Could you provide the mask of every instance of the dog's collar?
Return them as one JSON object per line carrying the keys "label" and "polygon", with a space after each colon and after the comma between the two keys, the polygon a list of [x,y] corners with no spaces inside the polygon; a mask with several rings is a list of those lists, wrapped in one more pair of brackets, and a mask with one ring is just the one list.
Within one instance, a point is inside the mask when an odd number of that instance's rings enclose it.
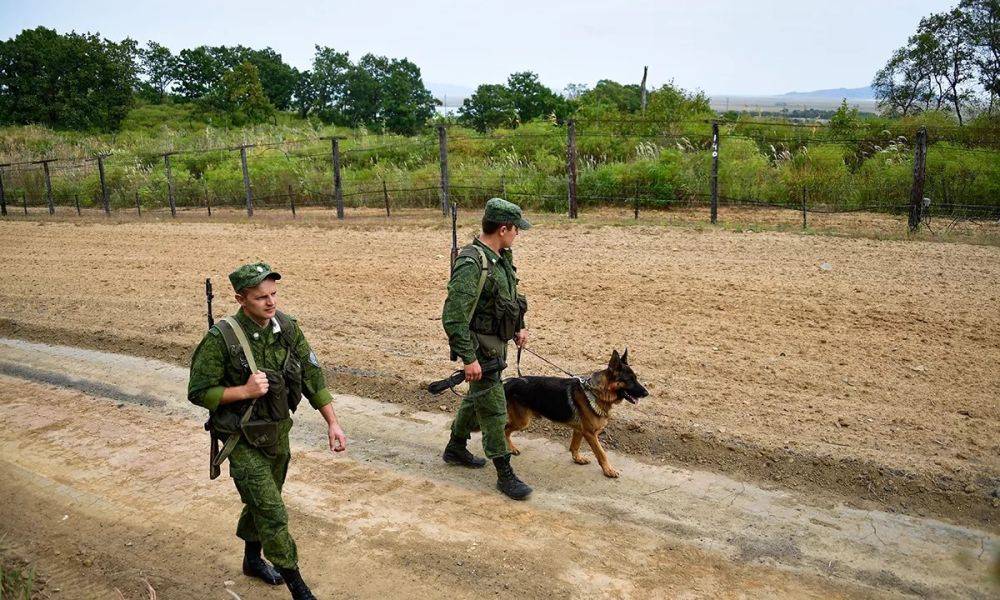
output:
{"label": "dog's collar", "polygon": [[582,377],[575,377],[585,395],[589,408],[598,416],[606,418],[609,414],[608,410],[601,407],[599,403],[596,395],[593,390],[593,386],[589,380]]}

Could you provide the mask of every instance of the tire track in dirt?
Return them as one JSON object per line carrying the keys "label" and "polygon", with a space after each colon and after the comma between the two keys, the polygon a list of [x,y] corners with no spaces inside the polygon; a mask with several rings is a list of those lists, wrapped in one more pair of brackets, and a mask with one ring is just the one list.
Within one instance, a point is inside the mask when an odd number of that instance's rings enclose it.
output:
{"label": "tire track in dirt", "polygon": [[[693,547],[736,565],[775,566],[804,576],[849,581],[887,593],[986,598],[988,563],[999,542],[990,534],[933,521],[836,506],[812,506],[786,490],[768,491],[708,473],[647,465],[623,456],[613,456],[625,475],[618,481],[605,480],[597,470],[569,464],[567,450],[542,438],[524,440],[525,455],[518,459],[518,470],[537,490],[529,506],[500,506],[520,527],[507,533],[520,544],[544,546],[562,535],[561,528],[579,533],[572,523],[589,522],[605,540],[611,528],[630,544],[601,549],[628,554],[633,564],[639,547]],[[338,469],[302,467],[308,476],[292,476],[289,485],[296,511],[326,522],[326,508],[337,503],[336,489],[350,489],[357,498],[404,496],[407,504],[428,505],[415,515],[392,505],[352,513],[341,523],[357,535],[378,531],[378,539],[415,530],[428,539],[447,544],[456,532],[441,525],[439,512],[453,514],[474,509],[486,530],[497,527],[481,504],[497,505],[489,473],[449,469],[436,457],[445,438],[446,416],[343,395],[336,401],[341,418],[353,439],[352,462],[338,463]],[[163,363],[78,349],[4,340],[0,344],[0,361],[32,367],[34,374],[55,373],[65,382],[99,380],[127,395],[145,394],[164,399],[165,407],[155,410],[123,404],[118,410],[143,411],[169,420],[172,430],[196,430],[203,415],[184,401],[185,370]],[[294,446],[319,465],[324,431],[317,418],[303,415],[294,431]],[[185,477],[168,488],[168,497],[192,492],[186,488],[204,469],[201,452],[184,451]],[[146,496],[163,489],[163,481],[146,481],[150,475],[141,468],[122,466]],[[156,442],[138,443],[125,438],[122,452],[131,457],[164,451]],[[625,577],[626,590],[642,579],[640,569]],[[471,498],[466,506],[449,500],[458,492]],[[206,441],[189,432],[194,447],[202,448]],[[98,456],[106,452],[96,443],[85,445]],[[155,514],[172,508],[160,503],[149,509]],[[196,503],[206,487],[200,483],[193,497]],[[213,502],[225,501],[217,485]],[[71,422],[58,427],[63,430],[79,427]],[[562,562],[562,576],[574,570]],[[581,548],[594,542],[580,540]],[[86,453],[76,459],[86,463]],[[489,563],[478,567],[489,572]],[[408,560],[401,552],[395,559]]]}

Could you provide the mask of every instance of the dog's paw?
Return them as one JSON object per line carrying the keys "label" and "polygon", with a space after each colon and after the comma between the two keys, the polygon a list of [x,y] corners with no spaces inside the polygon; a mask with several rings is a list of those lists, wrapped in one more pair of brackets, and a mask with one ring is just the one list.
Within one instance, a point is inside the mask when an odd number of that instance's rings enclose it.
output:
{"label": "dog's paw", "polygon": [[610,466],[602,469],[604,475],[609,478],[619,478],[619,471]]}
{"label": "dog's paw", "polygon": [[520,455],[521,451],[516,447],[512,445],[510,447],[511,454],[516,456]]}
{"label": "dog's paw", "polygon": [[585,465],[590,464],[591,460],[587,458],[582,456],[573,456],[573,461],[577,464],[581,465]]}

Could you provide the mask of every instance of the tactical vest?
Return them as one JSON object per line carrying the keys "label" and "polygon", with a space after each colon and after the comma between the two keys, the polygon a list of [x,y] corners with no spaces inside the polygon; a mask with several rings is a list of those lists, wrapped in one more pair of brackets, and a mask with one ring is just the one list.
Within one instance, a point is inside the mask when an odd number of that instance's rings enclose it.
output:
{"label": "tactical vest", "polygon": [[[278,310],[275,317],[280,327],[279,342],[286,352],[281,370],[259,369],[267,375],[269,386],[267,394],[256,402],[250,419],[277,423],[288,419],[295,411],[302,397],[303,381],[303,367],[295,352],[296,321]],[[251,371],[241,346],[228,324],[223,321],[214,326],[224,340],[225,354],[229,364],[223,385],[228,387],[242,385],[249,378]],[[221,405],[211,414],[210,425],[217,435],[227,435],[239,430],[240,420],[250,400]]]}
{"label": "tactical vest", "polygon": [[474,243],[463,247],[456,260],[456,267],[461,260],[470,261],[480,267],[480,277],[477,296],[467,320],[474,338],[487,355],[492,357],[501,356],[501,348],[505,348],[507,342],[512,339],[523,324],[523,317],[527,310],[526,297],[516,292],[516,282],[509,291],[502,289],[494,276],[496,264],[486,256],[485,251]]}

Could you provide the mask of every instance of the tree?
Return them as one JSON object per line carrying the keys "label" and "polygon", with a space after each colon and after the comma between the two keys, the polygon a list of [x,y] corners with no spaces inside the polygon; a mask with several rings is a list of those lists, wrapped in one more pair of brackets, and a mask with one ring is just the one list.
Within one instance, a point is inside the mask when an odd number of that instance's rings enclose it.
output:
{"label": "tree", "polygon": [[917,56],[912,47],[910,46],[896,50],[886,65],[878,71],[872,83],[872,87],[879,107],[887,116],[904,116],[920,110],[920,104],[926,104],[932,96],[930,85],[930,68]]}
{"label": "tree", "polygon": [[472,96],[465,99],[459,110],[459,122],[482,132],[501,127],[511,127],[516,123],[518,115],[516,106],[508,90],[505,86],[497,84],[483,84],[478,87]]}
{"label": "tree", "polygon": [[11,124],[40,123],[54,127],[83,130],[116,130],[132,105],[137,80],[134,60],[137,50],[135,42],[129,39],[116,43],[93,34],[58,34],[55,30],[40,27],[23,31],[14,38],[0,42],[0,123]]}
{"label": "tree", "polygon": [[332,48],[316,45],[313,66],[308,83],[300,83],[299,88],[308,91],[312,99],[311,107],[306,112],[314,110],[323,121],[329,123],[335,122],[342,123],[341,102],[344,95],[347,81],[347,73],[351,66],[348,53],[344,52],[338,52]]}
{"label": "tree", "polygon": [[978,81],[988,96],[987,113],[992,114],[1000,109],[1000,47],[1000,0],[962,0],[959,7],[966,15],[969,39],[969,43],[973,50],[972,61],[978,71]]}
{"label": "tree", "polygon": [[139,68],[145,79],[145,85],[158,102],[162,101],[174,79],[177,59],[167,47],[161,45],[154,41],[149,41],[146,48],[138,50]]}
{"label": "tree", "polygon": [[967,15],[957,8],[948,12],[933,14],[922,19],[918,27],[918,36],[925,35],[932,39],[927,55],[933,75],[940,77],[945,84],[940,95],[944,100],[950,102],[960,124],[963,123],[962,106],[969,98],[970,92],[966,89],[967,83],[973,77],[971,68],[972,64],[973,51],[966,34],[969,28]]}
{"label": "tree", "polygon": [[224,74],[218,85],[202,99],[204,107],[226,114],[234,125],[263,122],[273,117],[275,109],[265,94],[256,64],[245,62]]}
{"label": "tree", "polygon": [[557,95],[549,88],[542,84],[535,73],[528,71],[511,74],[508,79],[507,88],[518,115],[518,119],[522,124],[534,119],[546,117],[559,112],[560,117],[565,116],[565,100]]}
{"label": "tree", "polygon": [[611,80],[599,80],[593,89],[585,92],[579,98],[581,106],[588,106],[605,105],[614,108],[623,113],[634,113],[639,111],[641,107],[641,90],[639,85],[633,84],[623,85]]}
{"label": "tree", "polygon": [[193,49],[184,49],[179,52],[175,65],[174,78],[177,82],[177,90],[184,99],[195,100],[204,96],[210,92],[215,84],[220,81],[227,69],[214,52],[208,46],[201,46]]}
{"label": "tree", "polygon": [[852,135],[860,126],[861,122],[858,109],[849,107],[845,97],[841,104],[830,120],[830,131],[833,137],[843,137]]}
{"label": "tree", "polygon": [[386,128],[391,131],[406,135],[416,134],[434,114],[435,99],[432,94],[423,84],[420,69],[406,58],[390,60],[385,78],[382,82],[383,106],[382,115]]}

